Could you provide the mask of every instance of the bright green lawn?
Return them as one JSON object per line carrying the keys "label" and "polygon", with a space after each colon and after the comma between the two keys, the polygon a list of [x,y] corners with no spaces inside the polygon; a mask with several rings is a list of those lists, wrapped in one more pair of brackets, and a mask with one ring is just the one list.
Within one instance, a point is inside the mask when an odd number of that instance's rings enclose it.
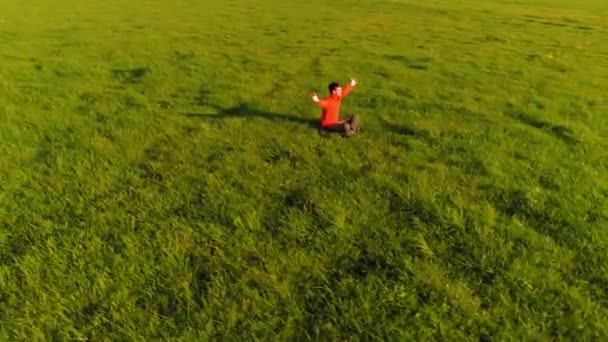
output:
{"label": "bright green lawn", "polygon": [[[498,340],[608,340],[608,3],[604,0],[442,0],[305,0],[176,0],[170,1],[2,0],[0,12],[0,340],[241,340]],[[325,95],[327,82],[357,77],[359,84],[343,104],[343,112],[362,115],[362,135],[348,139],[320,134],[307,123],[320,115],[307,96],[313,90]]]}

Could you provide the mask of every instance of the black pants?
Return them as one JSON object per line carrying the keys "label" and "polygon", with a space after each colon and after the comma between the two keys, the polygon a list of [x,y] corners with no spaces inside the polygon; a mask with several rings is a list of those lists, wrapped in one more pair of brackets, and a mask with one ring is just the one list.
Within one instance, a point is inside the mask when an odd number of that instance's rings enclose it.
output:
{"label": "black pants", "polygon": [[354,115],[349,117],[344,120],[342,120],[338,123],[327,127],[323,127],[322,129],[330,132],[336,132],[340,133],[353,134],[359,132],[359,126],[360,120],[359,115]]}

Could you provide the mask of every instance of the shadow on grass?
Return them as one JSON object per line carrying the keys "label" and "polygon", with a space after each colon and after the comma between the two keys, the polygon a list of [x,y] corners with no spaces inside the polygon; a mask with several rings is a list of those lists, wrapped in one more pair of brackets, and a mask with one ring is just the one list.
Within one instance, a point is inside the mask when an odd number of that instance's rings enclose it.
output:
{"label": "shadow on grass", "polygon": [[534,117],[528,114],[521,111],[514,110],[510,110],[505,113],[512,118],[532,127],[544,130],[548,133],[568,144],[571,145],[578,143],[578,140],[576,139],[572,130],[564,126],[551,123],[546,121],[539,118]]}
{"label": "shadow on grass", "polygon": [[217,119],[240,118],[260,118],[272,121],[279,121],[300,124],[308,126],[310,128],[319,129],[317,120],[300,117],[295,115],[287,114],[274,113],[255,109],[246,104],[242,103],[238,105],[227,109],[216,108],[217,112],[208,114],[202,113],[184,113],[181,115],[188,117],[204,119]]}
{"label": "shadow on grass", "polygon": [[151,71],[148,68],[140,67],[137,68],[125,69],[112,69],[112,73],[114,77],[125,83],[138,83],[142,81],[144,77]]}
{"label": "shadow on grass", "polygon": [[380,118],[381,123],[383,127],[386,131],[391,132],[398,135],[412,137],[425,142],[429,144],[433,143],[433,137],[426,131],[412,126],[406,125],[399,125],[391,123],[384,119]]}

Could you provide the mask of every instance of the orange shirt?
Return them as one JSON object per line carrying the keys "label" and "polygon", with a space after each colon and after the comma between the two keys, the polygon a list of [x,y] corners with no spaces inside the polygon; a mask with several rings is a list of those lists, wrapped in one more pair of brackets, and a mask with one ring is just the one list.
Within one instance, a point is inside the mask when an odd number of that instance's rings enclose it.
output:
{"label": "orange shirt", "polygon": [[339,122],[340,103],[345,96],[352,90],[353,86],[349,84],[342,90],[342,96],[337,96],[331,95],[324,99],[319,101],[318,104],[322,109],[321,122],[321,126],[325,127],[333,125]]}

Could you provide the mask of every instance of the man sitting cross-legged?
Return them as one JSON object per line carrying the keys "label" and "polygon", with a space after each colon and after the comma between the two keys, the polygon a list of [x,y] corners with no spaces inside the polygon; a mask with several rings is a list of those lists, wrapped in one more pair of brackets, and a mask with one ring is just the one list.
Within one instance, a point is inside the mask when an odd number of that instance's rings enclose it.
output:
{"label": "man sitting cross-legged", "polygon": [[341,100],[353,89],[356,84],[355,80],[351,79],[350,83],[343,89],[337,82],[333,82],[328,85],[329,96],[321,100],[316,94],[312,93],[312,99],[318,106],[322,108],[322,113],[320,125],[323,130],[343,133],[347,135],[351,135],[357,133],[359,130],[359,122],[360,120],[358,115],[353,115],[341,121],[339,117]]}

